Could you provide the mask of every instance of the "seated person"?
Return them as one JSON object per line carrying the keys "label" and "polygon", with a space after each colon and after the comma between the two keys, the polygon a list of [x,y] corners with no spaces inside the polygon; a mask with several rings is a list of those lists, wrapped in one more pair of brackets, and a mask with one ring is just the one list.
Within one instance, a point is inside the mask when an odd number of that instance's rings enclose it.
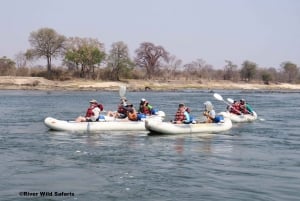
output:
{"label": "seated person", "polygon": [[253,114],[253,110],[251,106],[247,103],[246,103],[245,99],[241,99],[239,104],[240,106],[240,111],[244,114]]}
{"label": "seated person", "polygon": [[142,98],[140,102],[139,108],[138,112],[141,113],[145,114],[146,115],[150,115],[152,114],[152,110],[153,108],[146,99]]}
{"label": "seated person", "polygon": [[228,112],[239,115],[241,114],[240,109],[240,105],[238,101],[234,100],[234,101],[230,106],[229,105],[227,109],[230,111]]}
{"label": "seated person", "polygon": [[119,102],[117,111],[113,112],[112,111],[108,111],[107,116],[109,116],[117,118],[122,118],[122,119],[127,117],[127,112],[126,108],[127,104],[127,100],[126,97],[122,97],[120,100],[120,104]]}
{"label": "seated person", "polygon": [[186,108],[184,104],[182,103],[180,103],[178,107],[177,111],[175,115],[175,118],[173,122],[174,123],[178,124],[185,123],[187,124],[191,122],[190,120],[190,116],[188,112],[187,113]]}
{"label": "seated person", "polygon": [[138,115],[134,107],[133,108],[133,104],[128,103],[125,109],[126,109],[127,113],[128,114],[126,114],[129,120],[134,121],[138,121]]}
{"label": "seated person", "polygon": [[205,123],[218,123],[222,121],[224,119],[220,116],[216,116],[216,113],[214,109],[213,110],[213,105],[210,101],[206,101],[204,104],[205,108],[205,111],[203,113],[204,117],[205,115],[207,119],[206,119]]}
{"label": "seated person", "polygon": [[95,101],[94,99],[89,101],[90,105],[88,109],[87,110],[86,115],[84,117],[82,116],[77,117],[75,121],[78,122],[88,122],[97,121],[99,117],[101,110],[103,110],[103,106],[102,104],[98,104],[96,100]]}

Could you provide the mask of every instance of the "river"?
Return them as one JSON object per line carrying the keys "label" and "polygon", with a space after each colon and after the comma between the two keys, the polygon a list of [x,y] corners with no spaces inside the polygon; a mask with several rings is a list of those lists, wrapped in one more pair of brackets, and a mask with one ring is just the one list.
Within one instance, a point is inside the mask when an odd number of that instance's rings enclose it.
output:
{"label": "river", "polygon": [[[139,201],[143,200],[170,201],[195,200],[278,201],[297,201],[300,196],[300,117],[299,113],[300,103],[300,92],[232,91],[216,91],[225,98],[229,97],[235,99],[245,98],[258,114],[258,120],[252,123],[234,124],[230,131],[214,135],[149,136],[147,132],[129,132],[73,133],[49,131],[42,122],[48,115],[60,119],[71,120],[85,113],[89,100],[94,98],[103,103],[105,110],[114,110],[119,100],[118,92],[88,91],[60,91],[56,92],[38,91],[0,90],[0,148],[1,152],[0,181],[0,200],[12,201],[21,200],[106,200]],[[172,119],[179,103],[183,102],[192,109],[192,115],[199,117],[203,108],[203,102],[210,100],[218,113],[226,109],[226,104],[213,98],[211,91],[199,91],[187,90],[178,92],[127,92],[126,98],[136,106],[141,98],[146,98],[154,107],[164,111],[167,115],[166,120]]]}

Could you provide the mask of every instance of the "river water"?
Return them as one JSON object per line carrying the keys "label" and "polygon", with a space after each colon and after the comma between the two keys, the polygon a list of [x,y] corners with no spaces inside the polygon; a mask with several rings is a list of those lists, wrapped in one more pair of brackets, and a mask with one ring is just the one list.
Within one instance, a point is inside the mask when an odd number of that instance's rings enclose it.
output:
{"label": "river water", "polygon": [[[85,113],[89,99],[95,98],[103,103],[105,110],[114,110],[119,100],[118,92],[86,91],[69,92],[23,91],[0,91],[0,148],[1,152],[0,181],[0,199],[9,201],[22,200],[117,200],[139,201],[144,200],[168,201],[197,200],[278,201],[295,201],[300,199],[300,117],[299,113],[300,103],[300,93],[276,92],[216,91],[225,98],[229,97],[235,99],[245,98],[258,113],[259,119],[253,123],[235,124],[230,131],[215,135],[150,136],[145,132],[131,132],[73,133],[49,131],[43,124],[44,118],[48,116],[69,120],[75,119],[79,115]],[[186,103],[192,110],[193,115],[199,118],[205,101],[211,100],[217,112],[223,111],[226,107],[224,103],[214,99],[211,91],[186,91],[178,92],[127,92],[126,96],[135,106],[142,97],[148,99],[153,106],[166,112],[168,120],[172,119],[180,102]]]}

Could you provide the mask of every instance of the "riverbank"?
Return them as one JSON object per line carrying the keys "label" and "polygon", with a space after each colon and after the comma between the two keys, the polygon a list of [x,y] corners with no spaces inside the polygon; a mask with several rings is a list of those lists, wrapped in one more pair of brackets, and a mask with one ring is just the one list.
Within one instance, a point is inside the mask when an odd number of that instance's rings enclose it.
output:
{"label": "riverbank", "polygon": [[247,83],[243,82],[219,81],[194,81],[172,80],[168,81],[154,80],[149,81],[145,80],[125,80],[121,82],[103,81],[97,81],[78,79],[71,80],[65,81],[56,81],[48,80],[44,78],[40,77],[26,77],[4,76],[0,76],[0,89],[5,90],[105,90],[110,91],[119,90],[119,86],[126,85],[128,90],[135,91],[143,91],[147,90],[160,91],[171,91],[191,89],[216,90],[267,90],[272,91],[279,90],[283,90],[300,91],[300,84],[272,83],[268,85],[261,83]]}

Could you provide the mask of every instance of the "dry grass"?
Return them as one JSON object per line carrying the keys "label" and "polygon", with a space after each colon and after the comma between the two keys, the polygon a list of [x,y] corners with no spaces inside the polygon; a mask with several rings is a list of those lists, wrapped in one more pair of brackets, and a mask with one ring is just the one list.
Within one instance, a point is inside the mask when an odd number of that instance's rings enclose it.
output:
{"label": "dry grass", "polygon": [[218,89],[225,89],[229,90],[233,89],[250,90],[300,90],[300,84],[289,84],[285,83],[277,84],[272,84],[266,85],[262,83],[249,83],[239,82],[239,83],[227,81],[217,81],[197,80],[193,81],[175,80],[164,81],[158,80],[125,80],[121,82],[101,81],[94,81],[90,80],[76,79],[64,81],[54,81],[48,80],[44,78],[38,77],[27,77],[5,76],[0,76],[0,89],[15,89],[38,90],[118,90],[120,85],[126,85],[129,90],[136,91],[142,91],[147,88],[153,90],[170,90],[193,89],[205,89],[209,90]]}

